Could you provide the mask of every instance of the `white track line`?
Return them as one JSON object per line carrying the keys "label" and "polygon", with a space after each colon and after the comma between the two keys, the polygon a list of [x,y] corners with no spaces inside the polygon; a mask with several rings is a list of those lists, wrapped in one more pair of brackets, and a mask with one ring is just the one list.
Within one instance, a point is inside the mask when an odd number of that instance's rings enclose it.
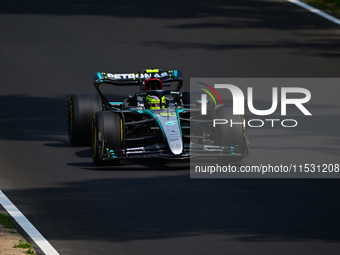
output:
{"label": "white track line", "polygon": [[40,233],[29,221],[18,209],[7,197],[0,189],[0,203],[5,209],[15,220],[24,230],[39,247],[46,255],[59,255],[59,254],[51,245]]}
{"label": "white track line", "polygon": [[339,25],[340,25],[340,20],[320,10],[302,2],[297,0],[288,0],[288,1],[297,5],[312,12],[321,16]]}

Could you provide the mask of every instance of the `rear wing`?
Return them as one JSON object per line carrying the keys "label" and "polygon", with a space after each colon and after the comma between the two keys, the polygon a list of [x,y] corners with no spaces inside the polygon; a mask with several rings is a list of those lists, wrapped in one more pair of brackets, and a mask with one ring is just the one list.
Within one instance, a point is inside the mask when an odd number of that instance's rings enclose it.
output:
{"label": "rear wing", "polygon": [[167,83],[178,82],[177,86],[176,91],[179,91],[183,84],[183,77],[181,72],[177,70],[162,71],[161,69],[145,69],[142,74],[141,72],[134,73],[116,74],[104,72],[97,72],[94,76],[94,85],[98,88],[100,84],[105,83],[120,86],[136,86],[140,85],[141,86],[146,79],[155,78],[160,79],[163,83]]}

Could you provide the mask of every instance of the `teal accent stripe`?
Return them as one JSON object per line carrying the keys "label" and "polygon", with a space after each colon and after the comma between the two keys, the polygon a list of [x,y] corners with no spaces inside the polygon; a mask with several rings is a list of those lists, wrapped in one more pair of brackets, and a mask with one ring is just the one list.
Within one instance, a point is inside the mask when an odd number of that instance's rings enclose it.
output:
{"label": "teal accent stripe", "polygon": [[114,150],[110,150],[111,156],[111,157],[116,158],[118,157],[114,155],[116,154],[115,153]]}
{"label": "teal accent stripe", "polygon": [[102,74],[98,72],[97,74],[99,79],[103,79],[102,75],[100,75]]}
{"label": "teal accent stripe", "polygon": [[176,109],[177,115],[179,118],[179,113],[180,113],[186,110],[190,110],[190,108],[184,108],[182,109]]}
{"label": "teal accent stripe", "polygon": [[174,70],[174,76],[177,77],[177,70]]}
{"label": "teal accent stripe", "polygon": [[179,109],[176,109],[177,121],[179,126],[180,134],[181,132],[181,137],[183,137],[181,123],[180,125],[179,113],[183,111],[183,109],[177,110]]}

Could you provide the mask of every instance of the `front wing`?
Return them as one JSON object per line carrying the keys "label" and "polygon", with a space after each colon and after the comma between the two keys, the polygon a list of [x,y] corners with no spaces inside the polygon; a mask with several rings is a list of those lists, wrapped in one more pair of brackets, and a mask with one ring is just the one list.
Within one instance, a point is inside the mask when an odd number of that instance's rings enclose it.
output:
{"label": "front wing", "polygon": [[[248,155],[248,146],[244,137],[244,142],[246,146],[246,150],[241,150],[236,146],[218,146],[211,144],[193,143],[192,138],[201,139],[209,139],[209,136],[197,136],[191,134],[190,127],[191,119],[187,116],[191,109],[181,110],[174,109],[172,110],[167,109],[166,111],[152,111],[148,110],[140,111],[132,111],[130,110],[125,112],[125,128],[129,132],[136,132],[146,126],[151,131],[150,134],[140,133],[137,137],[131,136],[127,136],[125,140],[127,146],[123,149],[115,150],[105,147],[105,137],[102,141],[102,144],[98,144],[98,148],[102,148],[101,160],[122,159],[162,158],[175,159],[188,159],[196,157],[237,157],[242,156],[244,157]],[[131,120],[143,115],[147,116],[147,119]],[[207,124],[208,120],[202,120],[203,124]],[[198,120],[194,120],[196,125]]]}

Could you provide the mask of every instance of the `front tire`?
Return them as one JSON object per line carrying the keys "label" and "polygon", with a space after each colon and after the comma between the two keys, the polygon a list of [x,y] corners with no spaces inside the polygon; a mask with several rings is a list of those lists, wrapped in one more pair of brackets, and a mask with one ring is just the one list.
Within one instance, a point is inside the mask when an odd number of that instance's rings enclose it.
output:
{"label": "front tire", "polygon": [[91,130],[93,115],[97,112],[102,110],[102,100],[98,94],[75,94],[70,97],[68,103],[68,135],[70,143],[74,146],[91,146]]}
{"label": "front tire", "polygon": [[103,158],[104,153],[109,153],[112,149],[114,154],[116,152],[120,152],[124,147],[124,131],[123,120],[121,115],[115,112],[106,112],[102,111],[96,113],[93,120],[92,131],[92,153],[93,161],[95,164],[100,166],[105,165],[116,165],[119,163],[119,159],[114,159],[115,155],[110,152],[112,159],[105,161]]}
{"label": "front tire", "polygon": [[[228,120],[228,124],[217,125],[216,130],[216,143],[222,146],[231,146],[237,149],[238,153],[247,154],[248,151],[245,136],[244,124],[239,124],[243,122],[243,116],[239,115],[233,115],[233,109],[221,106],[215,110],[215,119],[223,119]],[[239,162],[243,160],[244,156],[229,156],[227,157],[219,157],[219,161],[224,162]],[[234,123],[238,123],[231,126],[230,124],[231,120]]]}

